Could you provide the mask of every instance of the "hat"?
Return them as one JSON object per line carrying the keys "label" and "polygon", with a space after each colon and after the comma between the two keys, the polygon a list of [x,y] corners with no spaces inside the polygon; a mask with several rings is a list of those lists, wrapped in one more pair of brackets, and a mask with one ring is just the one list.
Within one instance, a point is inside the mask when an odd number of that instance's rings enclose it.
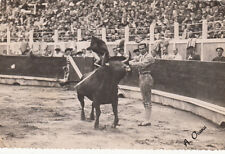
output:
{"label": "hat", "polygon": [[75,53],[75,55],[83,54],[83,51],[77,51],[79,52]]}
{"label": "hat", "polygon": [[58,44],[55,48],[55,50],[61,50],[60,46]]}
{"label": "hat", "polygon": [[218,47],[218,48],[216,48],[217,53],[219,48],[220,50],[221,49],[223,53],[224,49],[222,47]]}
{"label": "hat", "polygon": [[65,52],[67,51],[70,51],[74,49],[71,48],[67,48],[66,47]]}
{"label": "hat", "polygon": [[69,50],[73,50],[73,48],[71,47],[69,47],[65,49]]}

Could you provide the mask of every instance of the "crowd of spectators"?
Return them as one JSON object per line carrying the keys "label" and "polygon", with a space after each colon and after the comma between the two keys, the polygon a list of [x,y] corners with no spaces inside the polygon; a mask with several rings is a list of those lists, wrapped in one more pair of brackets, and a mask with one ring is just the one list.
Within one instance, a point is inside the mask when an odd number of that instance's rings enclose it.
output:
{"label": "crowd of spectators", "polygon": [[[35,41],[53,42],[55,35],[54,31],[57,30],[59,40],[75,40],[77,36],[77,29],[81,29],[82,37],[83,40],[89,40],[92,34],[99,35],[101,34],[99,28],[104,27],[106,28],[107,41],[114,41],[123,38],[125,33],[124,26],[130,26],[130,40],[138,40],[149,39],[149,28],[151,23],[155,23],[155,39],[172,38],[174,35],[174,22],[178,22],[180,26],[179,36],[184,39],[191,38],[201,38],[202,34],[202,20],[206,19],[208,22],[208,38],[225,38],[225,7],[224,3],[217,1],[189,0],[113,0],[76,0],[12,0],[7,2],[5,10],[1,10],[0,19],[1,24],[8,24],[11,32],[11,39],[17,41],[23,39],[28,39],[29,35],[28,33],[31,29],[35,29],[33,35]],[[0,41],[3,41],[5,37],[2,31],[0,31]]]}

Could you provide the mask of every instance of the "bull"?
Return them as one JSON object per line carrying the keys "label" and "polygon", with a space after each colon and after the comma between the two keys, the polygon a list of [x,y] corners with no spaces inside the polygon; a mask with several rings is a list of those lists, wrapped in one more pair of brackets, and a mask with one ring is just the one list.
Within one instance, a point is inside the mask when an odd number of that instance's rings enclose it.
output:
{"label": "bull", "polygon": [[[86,120],[85,115],[84,108],[85,106],[84,97],[86,97],[92,101],[92,108],[90,116],[90,120],[95,120],[94,126],[95,130],[99,128],[99,118],[101,113],[100,106],[100,105],[105,104],[112,104],[112,107],[114,115],[114,121],[112,127],[116,128],[118,124],[119,120],[118,115],[118,85],[121,80],[126,74],[126,72],[130,70],[130,68],[128,64],[131,56],[129,52],[129,56],[127,58],[121,57],[110,57],[108,61],[108,65],[100,66],[102,67],[97,68],[93,74],[84,80],[83,81],[82,83],[77,86],[77,93],[78,99],[82,108],[81,111],[81,120]],[[83,78],[87,77],[90,74],[84,74]],[[95,118],[94,113],[94,108],[96,112],[96,120]]]}

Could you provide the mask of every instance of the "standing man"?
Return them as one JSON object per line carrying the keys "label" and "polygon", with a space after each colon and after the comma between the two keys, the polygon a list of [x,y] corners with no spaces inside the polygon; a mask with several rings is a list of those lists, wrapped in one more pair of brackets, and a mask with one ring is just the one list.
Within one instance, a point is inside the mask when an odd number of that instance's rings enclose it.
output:
{"label": "standing man", "polygon": [[137,125],[140,126],[150,126],[151,124],[150,120],[151,116],[152,109],[151,96],[151,91],[153,84],[153,79],[151,75],[151,67],[152,65],[155,61],[154,56],[155,58],[156,54],[157,53],[153,52],[152,55],[148,53],[146,44],[144,43],[138,45],[138,48],[141,54],[139,60],[130,62],[130,65],[138,68],[139,74],[139,84],[143,100],[143,104],[145,109],[145,121]]}
{"label": "standing man", "polygon": [[196,54],[195,48],[192,46],[191,46],[187,48],[187,60],[200,60],[200,55],[198,54]]}

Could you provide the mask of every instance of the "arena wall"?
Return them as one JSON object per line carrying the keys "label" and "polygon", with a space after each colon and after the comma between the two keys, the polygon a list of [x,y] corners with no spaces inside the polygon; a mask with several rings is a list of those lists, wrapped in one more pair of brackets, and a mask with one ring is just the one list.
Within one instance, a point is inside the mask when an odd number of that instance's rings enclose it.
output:
{"label": "arena wall", "polygon": [[[148,70],[151,70],[154,81],[154,89],[162,91],[180,95],[189,97],[194,98],[215,104],[222,107],[225,107],[225,79],[225,74],[224,70],[225,66],[225,63],[200,62],[198,61],[180,61],[160,60],[156,60],[156,63]],[[132,67],[132,71],[128,73],[121,83],[123,85],[138,87],[138,73],[136,69]]]}
{"label": "arena wall", "polygon": [[[0,75],[5,75],[9,76],[14,77],[16,76],[21,78],[22,77],[26,78],[29,77],[34,77],[30,79],[43,79],[41,78],[48,79],[56,79],[55,81],[57,81],[57,79],[62,79],[64,78],[64,71],[63,67],[67,66],[66,58],[60,57],[47,57],[25,56],[0,56]],[[85,57],[87,58],[81,57],[75,57],[73,58],[76,63],[82,74],[89,72],[94,69],[93,68],[93,59],[91,58]],[[69,80],[72,81],[78,81],[80,80],[78,76],[73,69],[71,65],[70,68],[70,76]]]}

